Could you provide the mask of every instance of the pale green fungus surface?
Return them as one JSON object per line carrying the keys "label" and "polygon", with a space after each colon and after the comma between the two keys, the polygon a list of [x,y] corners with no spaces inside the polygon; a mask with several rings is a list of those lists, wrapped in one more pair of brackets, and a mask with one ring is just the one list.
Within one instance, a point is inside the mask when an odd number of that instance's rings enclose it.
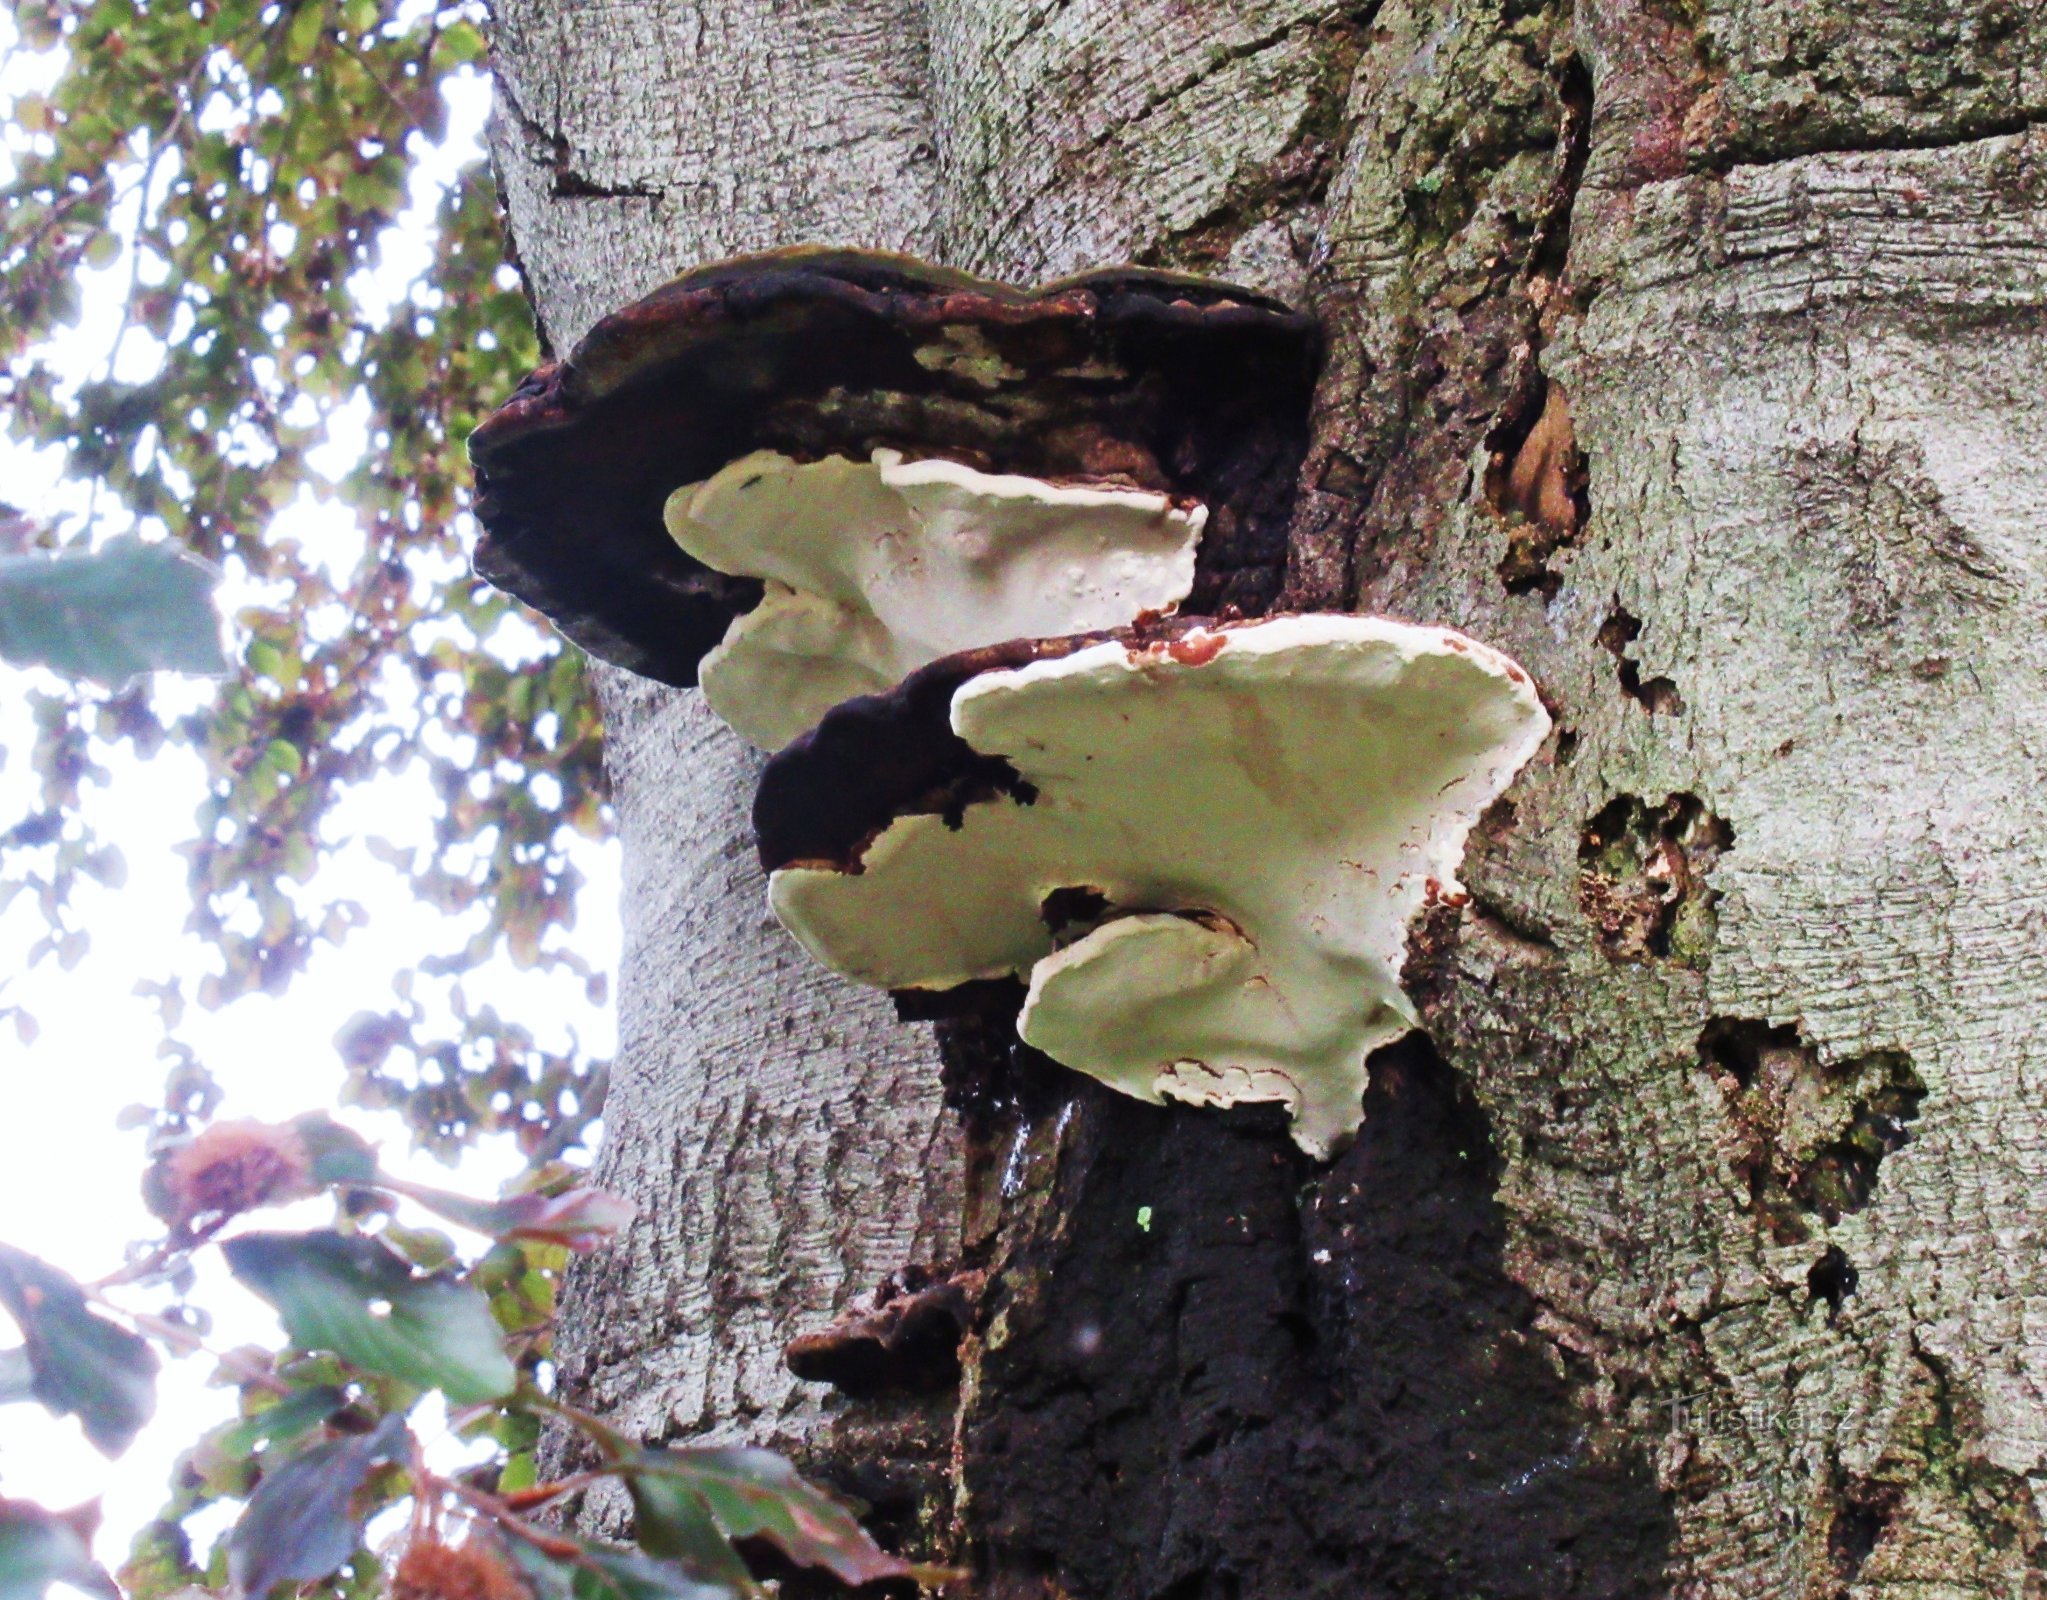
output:
{"label": "pale green fungus surface", "polygon": [[[956,827],[931,814],[900,817],[867,846],[855,872],[804,865],[772,875],[775,913],[820,961],[860,981],[892,989],[938,989],[1013,974],[1030,980],[1021,1036],[1056,1059],[1143,1100],[1286,1104],[1300,1145],[1321,1156],[1360,1123],[1367,1054],[1414,1026],[1414,1010],[1399,984],[1409,924],[1427,899],[1452,897],[1469,828],[1540,745],[1550,723],[1526,674],[1501,653],[1449,631],[1360,616],[1298,616],[1220,628],[1140,649],[1113,642],[967,681],[952,698],[951,725],[977,751],[1004,756],[1037,793],[1033,804],[997,799],[969,806]],[[1053,929],[1040,908],[1058,890],[1087,890],[1107,907],[1088,927]]]}
{"label": "pale green fungus surface", "polygon": [[837,457],[802,464],[770,451],[755,452],[670,497],[666,525],[683,550],[718,571],[763,579],[766,592],[758,607],[737,619],[700,665],[700,680],[708,705],[744,737],[762,748],[781,748],[845,699],[886,689],[917,668],[948,653],[1025,637],[1050,637],[1125,626],[1145,612],[1169,613],[1189,591],[1206,508],[1180,505],[1164,494],[1113,485],[1060,483],[989,473],[946,460],[905,461],[896,451],[879,450],[866,462]]}

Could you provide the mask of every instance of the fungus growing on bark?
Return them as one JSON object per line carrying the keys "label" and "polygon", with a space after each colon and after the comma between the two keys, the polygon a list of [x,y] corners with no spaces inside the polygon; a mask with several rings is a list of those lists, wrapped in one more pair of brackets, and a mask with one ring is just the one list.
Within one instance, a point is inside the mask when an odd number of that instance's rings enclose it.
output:
{"label": "fungus growing on bark", "polygon": [[710,707],[751,743],[774,750],[810,728],[836,703],[889,687],[939,656],[1016,637],[1061,635],[1128,624],[1145,612],[1171,612],[1191,586],[1205,507],[1180,507],[1161,492],[990,474],[944,460],[905,461],[898,451],[878,449],[868,463],[833,457],[804,465],[771,451],[756,451],[670,498],[666,522],[682,549],[714,570],[763,580],[761,604],[737,619],[700,665],[700,681]]}
{"label": "fungus growing on bark", "polygon": [[1277,591],[1320,344],[1312,318],[1250,291],[1176,275],[1116,267],[1025,291],[884,254],[800,249],[740,259],[692,272],[597,324],[565,360],[539,368],[469,441],[477,476],[478,572],[539,609],[591,653],[668,683],[694,683],[700,661],[764,595],[760,578],[715,571],[668,536],[662,514],[671,495],[763,450],[803,465],[839,457],[865,471],[878,450],[900,451],[906,473],[972,472],[1147,493],[1208,511],[1188,602],[1199,609],[1265,610]]}
{"label": "fungus growing on bark", "polygon": [[818,960],[857,980],[898,991],[942,991],[1010,975],[1030,981],[1019,1033],[1057,1060],[1147,1100],[1285,1103],[1302,1148],[1321,1155],[1359,1123],[1367,1054],[1415,1022],[1399,983],[1409,921],[1430,894],[1450,894],[1469,828],[1538,746],[1550,724],[1530,681],[1506,656],[1449,631],[1371,618],[1330,615],[1215,626],[1183,622],[1114,634],[1025,641],[939,660],[889,693],[848,702],[768,764],[754,820],[777,914]]}

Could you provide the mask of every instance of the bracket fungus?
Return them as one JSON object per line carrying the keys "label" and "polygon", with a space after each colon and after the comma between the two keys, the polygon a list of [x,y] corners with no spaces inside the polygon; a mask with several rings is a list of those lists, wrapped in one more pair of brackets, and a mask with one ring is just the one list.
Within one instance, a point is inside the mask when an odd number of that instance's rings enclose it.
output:
{"label": "bracket fungus", "polygon": [[1367,1054],[1414,1020],[1399,983],[1409,921],[1430,894],[1451,892],[1468,830],[1542,740],[1549,722],[1525,673],[1495,651],[1443,630],[1344,615],[1233,623],[1161,618],[1179,606],[1206,616],[1267,612],[1277,597],[1320,348],[1314,319],[1246,289],[1119,267],[1023,291],[887,254],[807,249],[737,259],[690,273],[595,325],[565,360],[542,367],[474,434],[480,574],[535,606],[593,654],[672,685],[702,682],[714,709],[774,756],[755,800],[755,823],[775,911],[816,957],[927,1015],[1025,978],[1020,1035],[1058,1060],[1150,1101],[1286,1104],[1302,1147],[1322,1154],[1359,1122]]}
{"label": "bracket fungus", "polygon": [[[541,610],[594,655],[671,684],[689,684],[735,620],[763,603],[767,579],[800,590],[763,558],[703,560],[693,527],[680,546],[664,528],[664,505],[688,485],[687,501],[731,492],[735,464],[769,451],[796,473],[837,461],[841,474],[876,472],[930,495],[1075,506],[1074,497],[1140,495],[1146,517],[1164,501],[1201,534],[1185,594],[1192,609],[1264,611],[1276,595],[1320,346],[1313,319],[1247,289],[1129,267],[1097,271],[1027,292],[892,255],[804,248],[738,259],[692,272],[595,325],[565,360],[539,368],[469,441],[477,478],[478,572]],[[848,668],[839,685],[887,672],[924,648],[991,642],[1033,631],[1037,618],[981,616],[974,637],[948,632]],[[1055,617],[1061,631],[1124,622],[1173,602],[1117,590],[1118,616]],[[785,602],[738,637],[808,647]]]}
{"label": "bracket fungus", "polygon": [[886,689],[940,656],[1017,637],[1063,635],[1127,624],[1145,612],[1169,613],[1189,591],[1206,508],[1177,506],[1165,493],[1107,485],[1059,484],[1016,474],[995,475],[945,460],[907,461],[895,450],[879,449],[865,464],[834,457],[803,465],[772,451],[756,451],[671,497],[666,521],[681,548],[714,570],[763,580],[763,600],[736,620],[700,664],[700,682],[709,706],[746,739],[769,750],[788,744],[842,700]]}
{"label": "bracket fungus", "polygon": [[848,701],[767,765],[754,815],[774,911],[812,955],[847,976],[896,991],[939,992],[1011,976],[1029,979],[1019,1033],[1055,1059],[1147,1100],[1286,1104],[1299,1145],[1320,1156],[1359,1124],[1367,1054],[1412,1027],[1415,1015],[1399,984],[1409,922],[1430,894],[1451,894],[1469,828],[1541,743],[1550,722],[1527,675],[1501,653],[1449,631],[1373,618],[1315,614],[1217,626],[1185,621],[1114,633],[1022,641],[940,659],[885,694]]}

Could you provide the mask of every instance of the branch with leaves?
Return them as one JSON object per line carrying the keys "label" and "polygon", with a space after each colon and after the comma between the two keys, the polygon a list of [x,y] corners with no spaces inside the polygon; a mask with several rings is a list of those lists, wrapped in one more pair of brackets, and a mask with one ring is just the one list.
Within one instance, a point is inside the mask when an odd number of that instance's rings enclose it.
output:
{"label": "branch with leaves", "polygon": [[[602,982],[569,945],[579,880],[570,845],[609,830],[598,717],[577,656],[470,575],[462,544],[468,497],[463,438],[538,358],[531,316],[502,252],[495,195],[477,159],[437,192],[416,180],[449,134],[449,86],[477,79],[486,51],[478,0],[402,7],[393,0],[231,0],[139,7],[126,0],[20,0],[9,8],[20,50],[55,64],[46,87],[15,97],[0,167],[0,421],[21,445],[60,452],[87,505],[0,521],[23,560],[111,558],[132,535],[158,556],[187,550],[263,598],[238,610],[228,680],[204,712],[169,716],[146,688],[32,694],[39,804],[0,825],[0,899],[38,908],[46,929],[31,958],[75,965],[91,941],[73,891],[121,872],[117,843],[96,838],[85,819],[87,794],[108,781],[111,753],[185,745],[202,759],[209,787],[186,845],[194,933],[213,948],[217,968],[189,986],[165,977],[166,1130],[184,1132],[208,1093],[205,1067],[178,1038],[174,1013],[287,990],[321,947],[359,936],[364,918],[347,882],[319,868],[347,841],[330,823],[350,794],[398,775],[425,776],[433,798],[427,844],[368,842],[424,902],[466,920],[430,974],[453,982],[452,1002],[419,990],[371,1005],[338,1043],[353,1102],[406,1115],[423,1145],[450,1156],[478,1135],[507,1130],[531,1150],[582,1110],[580,1090],[599,1063],[539,1044],[522,1022],[461,999],[461,976],[492,959]],[[126,284],[106,355],[82,382],[52,355],[95,272]],[[279,513],[306,500],[352,517],[359,553],[339,562],[279,533]],[[361,443],[339,469],[328,457],[339,434]],[[0,1000],[26,1039],[36,1023]]]}
{"label": "branch with leaves", "polygon": [[[850,1510],[769,1451],[648,1447],[549,1396],[546,1380],[556,1282],[570,1252],[598,1250],[631,1221],[632,1207],[558,1167],[540,1170],[499,1200],[483,1201],[387,1175],[364,1140],[320,1114],[286,1123],[222,1122],[158,1157],[146,1190],[167,1234],[131,1266],[84,1284],[28,1254],[0,1245],[0,1302],[22,1330],[23,1344],[0,1353],[0,1401],[33,1402],[79,1420],[89,1439],[110,1457],[126,1450],[151,1417],[162,1351],[212,1354],[242,1396],[240,1417],[203,1438],[184,1460],[174,1501],[140,1539],[118,1586],[89,1553],[96,1513],[0,1500],[0,1596],[33,1600],[54,1583],[140,1600],[199,1590],[262,1597],[288,1585],[299,1595],[454,1594],[572,1600],[761,1600],[744,1550],[755,1545],[852,1586],[882,1579],[938,1581],[948,1575],[881,1550]],[[277,1310],[289,1343],[277,1352],[209,1352],[193,1308],[142,1309],[133,1297],[187,1280],[194,1252],[218,1248],[235,1279]],[[624,1486],[635,1512],[632,1547],[604,1545],[535,1520],[565,1498],[608,1478]],[[561,1482],[536,1481],[534,1446],[546,1421],[583,1434],[597,1464]],[[437,1395],[456,1438],[492,1442],[491,1458],[449,1473],[431,1465],[420,1408]],[[239,1227],[248,1212],[325,1194],[337,1201],[336,1226],[292,1233]],[[183,1524],[202,1508],[232,1499],[242,1509],[214,1550],[195,1558]],[[394,1219],[405,1200],[491,1241],[482,1255],[465,1262],[448,1236]],[[365,1547],[371,1520],[397,1510],[402,1526],[378,1551]]]}

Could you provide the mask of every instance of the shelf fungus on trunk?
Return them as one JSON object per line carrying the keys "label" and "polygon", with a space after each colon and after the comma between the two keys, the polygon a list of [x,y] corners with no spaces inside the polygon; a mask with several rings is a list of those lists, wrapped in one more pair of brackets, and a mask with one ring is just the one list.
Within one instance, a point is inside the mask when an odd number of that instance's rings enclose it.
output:
{"label": "shelf fungus on trunk", "polygon": [[[761,742],[775,742],[843,692],[882,686],[935,651],[1126,623],[1173,605],[1264,611],[1277,593],[1319,351],[1314,319],[1247,290],[1167,273],[1111,268],[1025,291],[886,254],[805,249],[744,258],[692,272],[597,324],[565,360],[539,368],[469,441],[477,476],[478,572],[541,610],[591,653],[668,683],[693,684],[706,655],[739,691],[734,719]],[[800,713],[782,700],[808,656],[824,666]],[[834,501],[850,509],[837,553],[819,545]]]}
{"label": "shelf fungus on trunk", "polygon": [[788,744],[842,700],[886,689],[940,656],[1017,637],[1061,635],[1128,624],[1144,613],[1170,613],[1189,592],[1206,507],[1177,505],[1164,493],[1106,484],[1055,483],[1016,474],[991,474],[947,460],[906,461],[898,451],[881,449],[867,463],[832,457],[805,465],[772,451],[757,451],[670,498],[667,524],[682,549],[714,570],[763,580],[762,602],[736,620],[700,664],[700,682],[709,706],[748,741],[771,750]]}
{"label": "shelf fungus on trunk", "polygon": [[848,701],[767,765],[754,816],[774,912],[816,958],[849,977],[893,990],[932,993],[1011,976],[1029,979],[1019,1033],[1055,1059],[1146,1100],[1285,1103],[1301,1147],[1321,1156],[1359,1124],[1367,1054],[1414,1025],[1400,981],[1409,922],[1431,894],[1451,895],[1469,828],[1541,743],[1550,722],[1526,673],[1497,651],[1452,632],[1375,618],[1319,614],[1213,626],[1187,619],[1112,633],[1020,641],[940,659],[887,693]]}

